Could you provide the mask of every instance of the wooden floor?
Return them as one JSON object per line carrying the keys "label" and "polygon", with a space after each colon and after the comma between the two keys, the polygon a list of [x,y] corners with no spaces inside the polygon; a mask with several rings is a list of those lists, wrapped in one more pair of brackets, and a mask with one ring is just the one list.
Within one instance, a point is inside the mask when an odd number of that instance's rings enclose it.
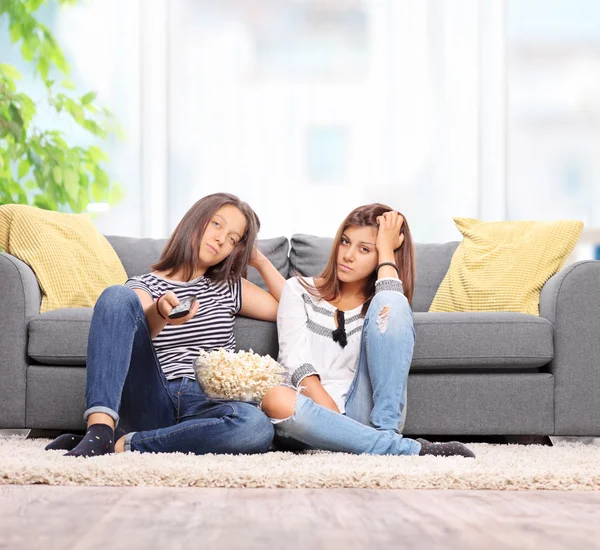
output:
{"label": "wooden floor", "polygon": [[409,548],[479,550],[506,549],[600,549],[600,492],[423,491],[328,489],[196,489],[192,488],[0,486],[0,549],[116,549],[225,549],[236,548],[284,550]]}

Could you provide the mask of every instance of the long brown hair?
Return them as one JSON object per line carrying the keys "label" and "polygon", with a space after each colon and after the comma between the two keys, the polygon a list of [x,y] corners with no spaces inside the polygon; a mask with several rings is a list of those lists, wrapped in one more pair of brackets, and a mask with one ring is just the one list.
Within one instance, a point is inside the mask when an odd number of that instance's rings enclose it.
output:
{"label": "long brown hair", "polygon": [[253,249],[260,226],[260,220],[251,207],[236,196],[228,193],[215,193],[204,197],[196,202],[183,217],[171,235],[161,254],[159,261],[150,267],[154,270],[167,271],[169,277],[180,271],[185,280],[191,280],[193,276],[199,269],[199,253],[202,237],[209,222],[215,213],[222,207],[226,205],[232,205],[238,208],[246,218],[246,229],[242,238],[235,246],[229,256],[219,263],[211,267],[206,271],[205,276],[217,282],[228,280],[234,282],[247,275],[248,262]]}
{"label": "long brown hair", "polygon": [[[337,264],[338,252],[343,233],[350,227],[378,227],[377,218],[387,212],[393,210],[391,207],[378,203],[358,207],[347,216],[340,226],[335,236],[333,246],[326,265],[319,277],[322,283],[313,285],[300,276],[298,281],[310,294],[330,302],[335,300],[341,295],[341,286],[337,274]],[[412,300],[414,289],[415,272],[414,253],[414,245],[410,229],[405,217],[400,233],[405,235],[401,247],[394,252],[396,264],[399,268],[404,294],[412,308]],[[361,313],[365,315],[375,293],[375,284],[378,277],[375,271],[365,279],[363,290],[366,300]]]}

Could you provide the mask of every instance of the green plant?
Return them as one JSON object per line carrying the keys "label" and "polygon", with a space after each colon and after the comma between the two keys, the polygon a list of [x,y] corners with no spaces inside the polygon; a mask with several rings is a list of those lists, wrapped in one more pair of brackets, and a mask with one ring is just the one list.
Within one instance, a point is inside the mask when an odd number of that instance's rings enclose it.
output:
{"label": "green plant", "polygon": [[[42,128],[35,124],[38,105],[16,84],[22,77],[15,67],[0,63],[0,205],[10,203],[32,204],[45,209],[78,212],[84,212],[91,201],[114,204],[123,198],[122,186],[111,182],[101,164],[108,161],[107,154],[95,145],[84,147],[68,144],[62,131]],[[96,93],[91,91],[81,94],[76,93],[75,85],[68,79],[70,70],[61,48],[48,28],[36,19],[35,12],[49,0],[0,0],[0,33],[7,22],[12,45],[19,45],[22,58],[31,64],[36,78],[43,82],[47,95],[44,103],[60,117],[67,116],[86,131],[103,140],[118,132],[112,112],[96,104]],[[76,0],[57,0],[60,5],[75,4]]]}

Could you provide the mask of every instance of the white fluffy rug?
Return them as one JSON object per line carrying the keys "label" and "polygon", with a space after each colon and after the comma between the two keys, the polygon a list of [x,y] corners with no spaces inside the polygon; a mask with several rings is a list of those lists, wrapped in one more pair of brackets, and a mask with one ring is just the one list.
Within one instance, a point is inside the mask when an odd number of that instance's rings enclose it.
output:
{"label": "white fluffy rug", "polygon": [[560,443],[556,446],[469,444],[477,455],[477,459],[423,457],[363,456],[324,452],[297,454],[275,452],[256,456],[160,454],[125,453],[88,459],[64,457],[61,451],[43,451],[48,439],[27,440],[19,436],[0,437],[0,484],[40,484],[55,485],[209,487],[318,488],[475,489],[512,490],[600,490],[600,446],[568,442]]}

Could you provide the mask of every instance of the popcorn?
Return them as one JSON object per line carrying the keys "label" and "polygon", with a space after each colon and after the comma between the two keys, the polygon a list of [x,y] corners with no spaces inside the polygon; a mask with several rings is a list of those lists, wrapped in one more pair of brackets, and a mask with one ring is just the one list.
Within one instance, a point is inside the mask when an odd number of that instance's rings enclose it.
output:
{"label": "popcorn", "polygon": [[262,356],[251,351],[240,351],[236,353],[221,348],[211,352],[201,351],[195,362],[195,369],[197,381],[209,397],[231,400],[260,402],[268,390],[273,387],[281,384],[286,373],[283,367],[268,355]]}

